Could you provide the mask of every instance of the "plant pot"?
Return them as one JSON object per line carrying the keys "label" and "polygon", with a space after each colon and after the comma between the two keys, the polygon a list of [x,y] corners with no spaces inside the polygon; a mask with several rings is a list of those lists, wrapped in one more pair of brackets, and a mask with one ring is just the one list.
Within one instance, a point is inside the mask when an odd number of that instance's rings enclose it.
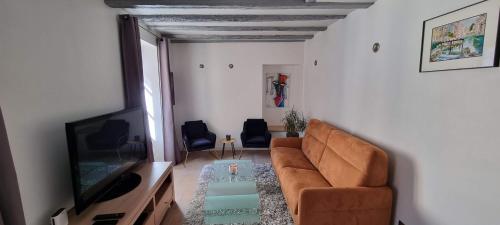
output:
{"label": "plant pot", "polygon": [[288,137],[299,137],[299,133],[297,132],[287,132],[286,135]]}

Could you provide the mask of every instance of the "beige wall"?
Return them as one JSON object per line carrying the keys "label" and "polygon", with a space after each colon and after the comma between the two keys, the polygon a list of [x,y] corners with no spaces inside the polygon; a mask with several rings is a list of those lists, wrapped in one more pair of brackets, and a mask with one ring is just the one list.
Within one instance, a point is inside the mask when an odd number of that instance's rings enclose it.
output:
{"label": "beige wall", "polygon": [[[500,68],[440,72],[421,74],[419,70],[422,24],[425,20],[477,2],[472,0],[378,0],[370,9],[357,11],[342,21],[336,23],[310,41],[305,42],[305,106],[309,116],[326,120],[369,140],[388,150],[392,160],[392,182],[397,194],[395,218],[400,219],[407,225],[445,225],[500,224],[499,181],[498,177],[500,153],[499,149],[500,101],[496,100],[500,93]],[[380,42],[382,47],[379,53],[373,54],[371,50],[373,42]],[[500,5],[499,0],[489,0],[496,5]],[[312,66],[315,59],[319,61],[317,67]]]}
{"label": "beige wall", "polygon": [[[171,67],[174,74],[176,104],[174,109],[177,131],[180,136],[180,126],[186,121],[203,119],[212,131],[216,133],[218,138],[223,138],[227,133],[238,139],[237,146],[241,146],[240,137],[244,121],[249,118],[262,118],[263,64],[293,64],[302,65],[304,44],[299,43],[197,43],[195,44],[171,44]],[[302,85],[299,85],[296,91],[302,95]],[[200,69],[198,64],[204,64],[206,68]],[[235,68],[229,69],[228,64],[233,64]],[[292,82],[302,82],[301,77]]]}
{"label": "beige wall", "polygon": [[14,163],[19,181],[21,197],[27,224],[32,225],[48,224],[50,214],[61,207],[69,207],[73,206],[70,171],[63,123],[120,109],[124,106],[116,12],[106,6],[102,0],[50,0],[46,1],[30,0],[16,0],[14,1],[0,1],[0,102],[3,112]]}

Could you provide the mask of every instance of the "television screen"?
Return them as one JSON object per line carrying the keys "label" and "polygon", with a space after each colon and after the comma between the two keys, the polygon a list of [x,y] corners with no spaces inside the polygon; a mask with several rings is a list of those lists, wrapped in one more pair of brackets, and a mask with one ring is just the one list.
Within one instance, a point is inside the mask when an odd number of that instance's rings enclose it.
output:
{"label": "television screen", "polygon": [[68,141],[72,174],[75,202],[75,210],[79,213],[108,190],[117,179],[138,163],[147,158],[146,137],[146,130],[143,111],[140,107],[108,114],[92,118],[66,124],[66,130]]}

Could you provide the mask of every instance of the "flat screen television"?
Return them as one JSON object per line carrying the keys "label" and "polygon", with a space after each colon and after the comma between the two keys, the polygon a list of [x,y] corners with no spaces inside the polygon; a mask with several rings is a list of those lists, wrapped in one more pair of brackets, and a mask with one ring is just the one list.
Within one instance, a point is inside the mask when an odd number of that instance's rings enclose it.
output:
{"label": "flat screen television", "polygon": [[131,169],[147,158],[146,129],[144,118],[144,113],[142,108],[134,108],[107,114],[70,123],[66,123],[66,133],[71,167],[75,204],[75,209],[78,214],[95,201],[112,199],[126,193],[136,187],[140,182],[140,176],[130,172]]}

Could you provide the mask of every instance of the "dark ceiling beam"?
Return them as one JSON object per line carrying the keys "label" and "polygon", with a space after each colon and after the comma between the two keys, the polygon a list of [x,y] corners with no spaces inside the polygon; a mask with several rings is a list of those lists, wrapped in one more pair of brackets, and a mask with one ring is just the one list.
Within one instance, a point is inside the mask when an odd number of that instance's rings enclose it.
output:
{"label": "dark ceiling beam", "polygon": [[167,37],[172,40],[187,40],[196,41],[194,40],[203,41],[224,41],[251,40],[301,40],[312,39],[315,35],[203,35],[173,34],[167,35]]}
{"label": "dark ceiling beam", "polygon": [[369,7],[374,3],[369,1],[365,2],[357,2],[353,3],[345,2],[307,2],[303,0],[103,0],[107,5],[113,8],[238,8],[269,9],[352,9],[367,8]]}
{"label": "dark ceiling beam", "polygon": [[346,17],[346,15],[136,15],[139,19],[146,23],[165,22],[256,22],[279,21],[310,21],[329,20],[342,19]]}
{"label": "dark ceiling beam", "polygon": [[183,31],[187,30],[204,31],[292,31],[301,32],[314,31],[312,32],[319,31],[323,31],[327,30],[327,26],[316,26],[304,27],[282,26],[190,26],[179,25],[175,26],[148,26],[152,29],[156,29],[166,31]]}
{"label": "dark ceiling beam", "polygon": [[169,42],[174,43],[223,43],[242,42],[303,42],[306,40],[302,39],[295,39],[297,40],[291,39],[270,39],[268,40],[264,39],[250,39],[230,40],[208,40],[194,39],[190,40],[186,39],[174,39]]}

